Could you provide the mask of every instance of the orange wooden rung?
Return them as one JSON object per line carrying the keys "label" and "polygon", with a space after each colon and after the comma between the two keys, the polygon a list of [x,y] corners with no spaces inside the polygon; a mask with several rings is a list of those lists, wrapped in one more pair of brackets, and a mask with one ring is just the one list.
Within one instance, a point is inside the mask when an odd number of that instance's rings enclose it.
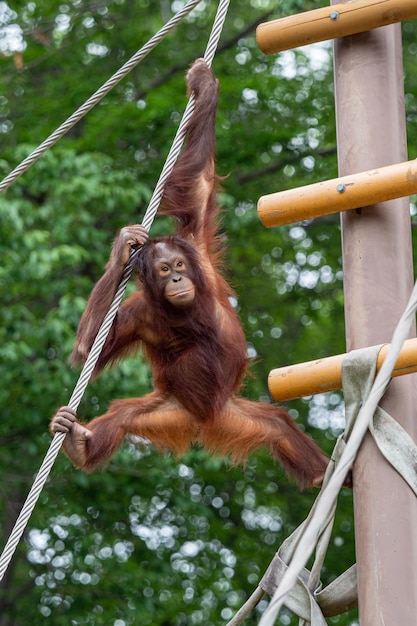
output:
{"label": "orange wooden rung", "polygon": [[372,170],[293,189],[278,192],[263,196],[258,200],[258,214],[263,224],[269,228],[343,211],[360,208],[396,198],[407,196],[417,193],[417,161],[413,160]]}
{"label": "orange wooden rung", "polygon": [[260,24],[257,28],[256,35],[259,48],[266,54],[270,54],[317,42],[351,35],[417,17],[417,0],[353,0],[348,2],[326,7]]}
{"label": "orange wooden rung", "polygon": [[[346,354],[341,354],[313,361],[297,364],[275,369],[270,372],[268,379],[269,390],[274,399],[281,402],[293,399],[339,389],[342,387],[342,362]],[[391,377],[395,377],[411,373],[417,372],[417,337],[405,341],[396,363]],[[381,347],[377,360],[377,371],[379,371],[391,344],[386,344]]]}

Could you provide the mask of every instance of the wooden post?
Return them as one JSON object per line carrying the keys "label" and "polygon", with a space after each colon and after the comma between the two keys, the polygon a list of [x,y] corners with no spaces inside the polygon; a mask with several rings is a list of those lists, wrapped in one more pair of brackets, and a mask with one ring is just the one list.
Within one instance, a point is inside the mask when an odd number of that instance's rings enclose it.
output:
{"label": "wooden post", "polygon": [[[417,613],[417,540],[417,499],[406,484],[379,452],[371,437],[366,435],[354,467],[354,498],[360,620],[361,626],[394,626],[415,624]],[[401,39],[400,25],[396,24],[335,41],[335,78],[339,171],[342,176],[403,161],[407,158],[406,148]],[[341,214],[347,350],[388,342],[409,298],[413,282],[409,199],[404,198]],[[393,380],[381,404],[409,433],[416,441],[416,383],[415,374]]]}
{"label": "wooden post", "polygon": [[258,46],[266,54],[270,54],[320,41],[328,40],[366,31],[393,23],[417,17],[417,3],[413,0],[352,0],[352,1],[335,5],[331,8],[325,7],[275,20],[259,25],[256,33]]}

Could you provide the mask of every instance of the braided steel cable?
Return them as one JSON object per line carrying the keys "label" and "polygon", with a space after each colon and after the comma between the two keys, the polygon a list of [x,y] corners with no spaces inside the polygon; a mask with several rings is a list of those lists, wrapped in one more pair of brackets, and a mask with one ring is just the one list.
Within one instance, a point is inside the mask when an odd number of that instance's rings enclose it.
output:
{"label": "braided steel cable", "polygon": [[[0,582],[6,571],[53,465],[66,435],[65,433],[56,433],[52,441],[10,536],[0,557]],[[132,273],[139,250],[133,250],[131,253],[109,311],[106,315],[98,332],[68,404],[69,407],[76,411],[92,374],[123,297],[126,286]],[[172,170],[180,152],[185,136],[186,126],[194,109],[194,99],[192,95],[188,103],[149,205],[145,213],[142,224],[148,231],[156,214],[163,192],[164,185]],[[230,0],[220,0],[213,26],[204,56],[207,64],[211,65],[216,50],[227,12]]]}
{"label": "braided steel cable", "polygon": [[183,18],[190,13],[201,0],[189,0],[183,8],[179,11],[137,52],[81,106],[62,124],[30,154],[11,172],[6,176],[0,184],[0,194],[4,191],[32,165],[49,149],[72,128],[95,106],[125,77],[149,54]]}

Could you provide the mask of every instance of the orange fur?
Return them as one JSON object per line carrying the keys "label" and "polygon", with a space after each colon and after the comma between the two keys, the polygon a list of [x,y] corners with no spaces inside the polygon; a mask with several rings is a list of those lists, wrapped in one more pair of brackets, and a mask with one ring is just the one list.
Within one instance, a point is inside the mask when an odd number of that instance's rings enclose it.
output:
{"label": "orange fur", "polygon": [[[298,428],[285,410],[275,405],[250,401],[238,396],[247,365],[246,340],[236,313],[230,302],[233,291],[219,271],[218,208],[214,167],[214,140],[218,82],[203,60],[198,60],[187,75],[189,90],[195,92],[195,109],[187,130],[186,146],[167,183],[163,201],[164,212],[178,220],[177,236],[149,241],[140,252],[138,264],[139,290],[128,298],[119,310],[97,365],[97,373],[105,366],[142,347],[153,372],[155,391],[144,398],[117,400],[110,405],[108,412],[85,426],[92,434],[87,440],[79,430],[76,459],[87,472],[108,461],[120,445],[126,433],[147,438],[160,449],[168,448],[180,456],[193,444],[203,445],[211,454],[230,455],[234,462],[244,461],[257,448],[266,447],[283,465],[288,474],[295,477],[301,487],[319,483],[327,466],[327,459],[313,441]],[[105,274],[94,288],[79,327],[73,357],[75,362],[84,360],[111,302],[123,271],[126,248],[134,237],[143,238],[138,225],[116,239]],[[193,286],[193,298],[185,307],[174,305],[165,295],[165,282],[161,273],[175,264],[169,258],[182,260],[176,279]],[[67,444],[65,450],[71,457],[71,445]]]}

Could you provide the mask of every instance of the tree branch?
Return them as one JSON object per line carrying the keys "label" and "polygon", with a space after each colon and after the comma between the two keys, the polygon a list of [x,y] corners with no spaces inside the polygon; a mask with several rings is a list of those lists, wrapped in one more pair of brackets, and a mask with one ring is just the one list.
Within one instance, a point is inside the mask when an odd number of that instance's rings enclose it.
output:
{"label": "tree branch", "polygon": [[[293,155],[275,162],[267,167],[257,170],[253,170],[242,175],[236,178],[236,181],[241,184],[244,184],[271,174],[285,167],[286,165],[300,161],[300,154],[295,154]],[[336,146],[331,148],[313,153],[309,153],[315,157],[325,157],[330,156],[336,153]]]}

